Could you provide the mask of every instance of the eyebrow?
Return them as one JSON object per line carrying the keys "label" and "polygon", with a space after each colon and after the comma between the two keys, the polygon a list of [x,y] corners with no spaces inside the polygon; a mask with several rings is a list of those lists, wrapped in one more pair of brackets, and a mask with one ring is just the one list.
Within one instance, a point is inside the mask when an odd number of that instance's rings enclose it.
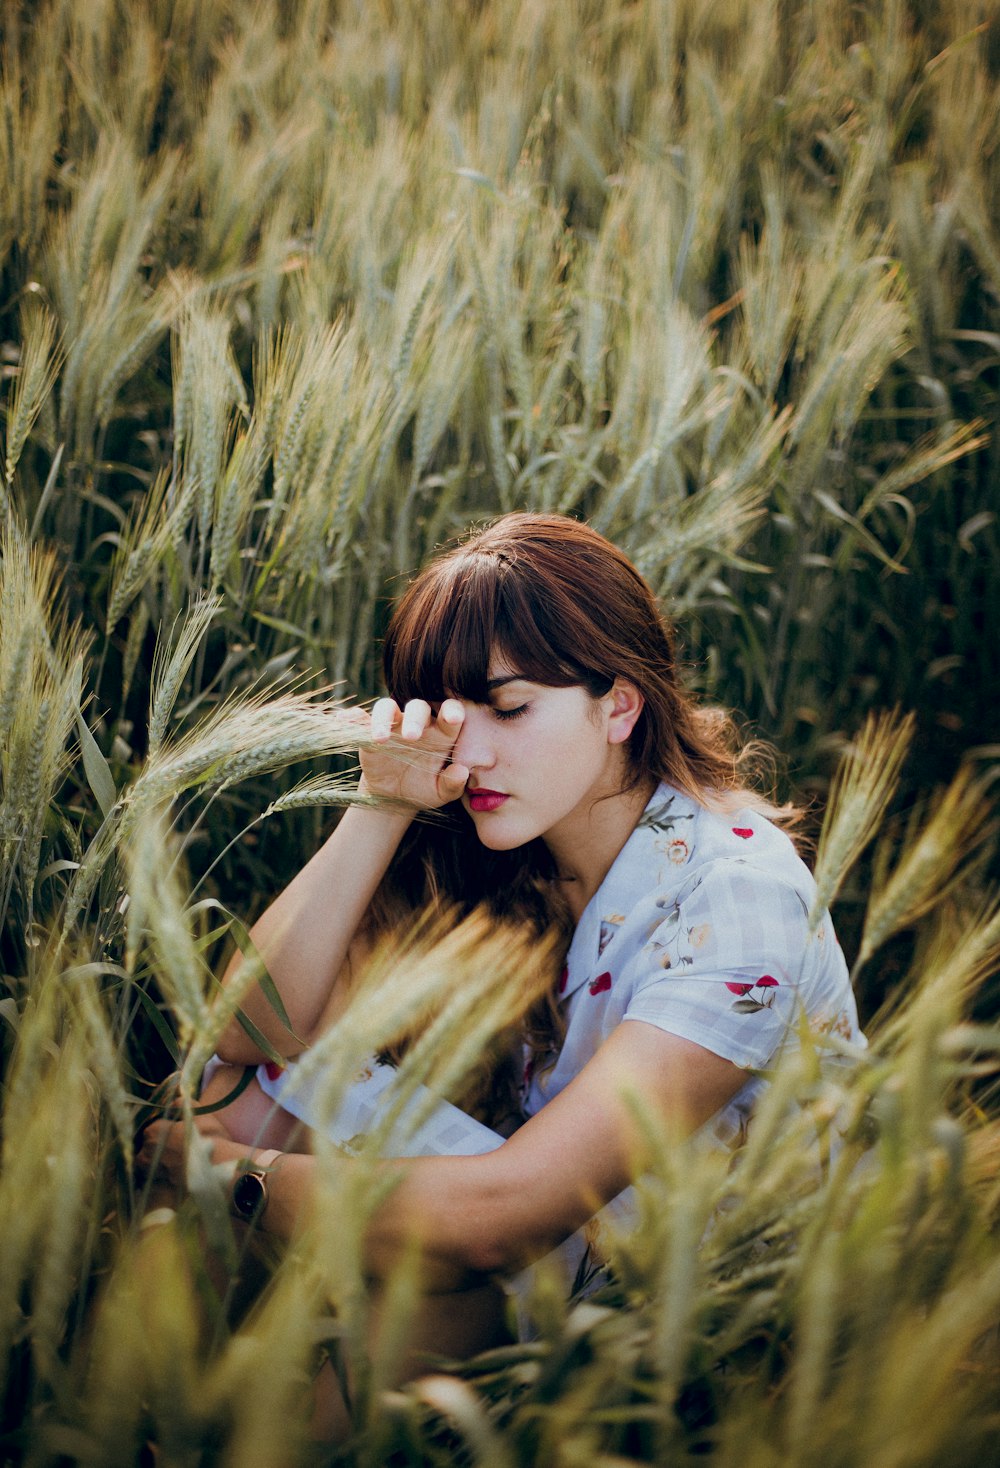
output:
{"label": "eyebrow", "polygon": [[528,681],[523,674],[517,673],[512,674],[488,680],[486,685],[487,691],[491,692],[498,688],[515,681]]}

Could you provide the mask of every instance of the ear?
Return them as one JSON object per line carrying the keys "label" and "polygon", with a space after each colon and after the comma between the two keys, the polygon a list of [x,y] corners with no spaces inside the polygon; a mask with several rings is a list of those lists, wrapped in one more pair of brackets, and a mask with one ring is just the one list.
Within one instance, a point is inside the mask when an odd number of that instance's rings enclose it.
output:
{"label": "ear", "polygon": [[626,679],[616,678],[611,689],[603,701],[608,709],[607,735],[609,744],[623,744],[628,740],[644,706],[644,697],[637,687]]}

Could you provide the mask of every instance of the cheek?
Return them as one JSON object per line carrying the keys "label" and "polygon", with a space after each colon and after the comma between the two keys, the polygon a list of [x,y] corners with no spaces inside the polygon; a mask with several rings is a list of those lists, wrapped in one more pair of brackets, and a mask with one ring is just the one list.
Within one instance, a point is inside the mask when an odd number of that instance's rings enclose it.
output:
{"label": "cheek", "polygon": [[549,749],[549,761],[554,781],[561,784],[573,784],[581,778],[590,776],[599,767],[607,752],[607,744],[603,729],[588,718],[583,718],[569,727],[561,727],[553,732]]}

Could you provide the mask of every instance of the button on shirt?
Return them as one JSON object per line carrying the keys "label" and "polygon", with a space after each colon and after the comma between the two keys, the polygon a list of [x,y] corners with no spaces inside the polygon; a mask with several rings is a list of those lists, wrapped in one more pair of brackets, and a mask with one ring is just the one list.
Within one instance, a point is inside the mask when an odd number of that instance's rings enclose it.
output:
{"label": "button on shirt", "polygon": [[[552,1067],[526,1065],[523,1101],[527,1116],[535,1113],[575,1077],[622,1020],[637,1019],[696,1043],[747,1070],[762,1071],[774,1063],[785,1045],[795,1044],[803,1010],[813,1027],[864,1045],[845,962],[827,913],[810,933],[808,917],[816,885],[787,835],[753,810],[719,814],[666,785],[660,786],[579,921],[560,983],[567,1026],[565,1039]],[[766,1081],[754,1075],[704,1129],[729,1147],[741,1141],[755,1100]]]}

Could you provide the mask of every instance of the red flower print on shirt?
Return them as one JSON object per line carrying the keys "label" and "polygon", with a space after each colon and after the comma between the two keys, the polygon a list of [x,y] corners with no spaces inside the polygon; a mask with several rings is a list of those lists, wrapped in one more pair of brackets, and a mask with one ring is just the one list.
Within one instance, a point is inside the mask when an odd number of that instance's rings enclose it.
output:
{"label": "red flower print on shirt", "polygon": [[753,836],[754,832],[752,828],[735,828],[731,828],[733,833],[743,839],[747,839]]}
{"label": "red flower print on shirt", "polygon": [[285,1067],[277,1062],[269,1061],[264,1066],[265,1072],[267,1076],[272,1082],[277,1081],[283,1073]]}
{"label": "red flower print on shirt", "polygon": [[[778,979],[766,973],[751,984],[738,982],[726,982],[726,986],[730,991],[739,996],[732,1004],[733,1010],[742,1013],[756,1013],[773,1005],[774,996],[770,991],[780,987]],[[762,998],[755,995],[754,990],[764,991]]]}
{"label": "red flower print on shirt", "polygon": [[593,996],[610,989],[612,985],[612,980],[610,972],[604,972],[593,979],[589,986],[589,991]]}

